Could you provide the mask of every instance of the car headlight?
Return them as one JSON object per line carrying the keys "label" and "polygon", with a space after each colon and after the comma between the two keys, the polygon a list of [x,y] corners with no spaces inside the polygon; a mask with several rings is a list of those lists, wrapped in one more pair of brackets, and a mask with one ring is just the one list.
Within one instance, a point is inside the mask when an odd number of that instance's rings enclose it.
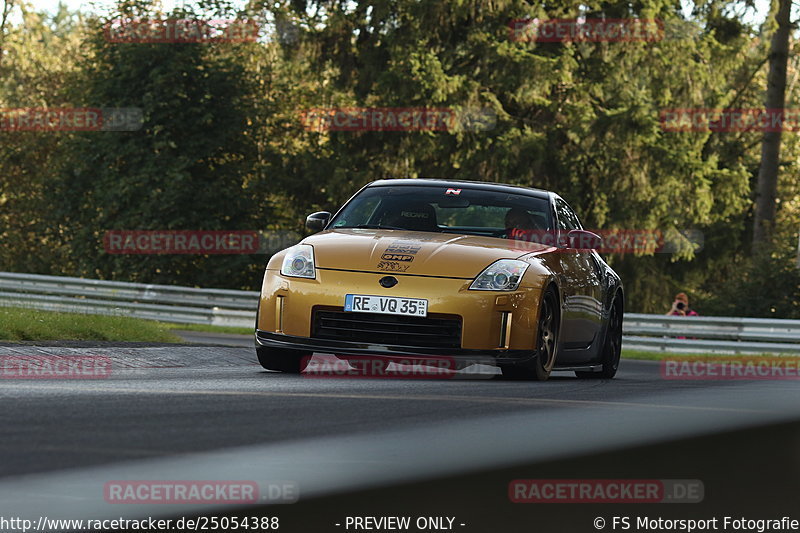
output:
{"label": "car headlight", "polygon": [[470,290],[512,291],[517,289],[526,270],[530,264],[523,261],[507,259],[497,261],[485,269],[480,275],[476,277],[470,287]]}
{"label": "car headlight", "polygon": [[286,251],[280,272],[285,276],[307,278],[315,279],[315,265],[313,247],[310,245],[299,244],[291,247]]}

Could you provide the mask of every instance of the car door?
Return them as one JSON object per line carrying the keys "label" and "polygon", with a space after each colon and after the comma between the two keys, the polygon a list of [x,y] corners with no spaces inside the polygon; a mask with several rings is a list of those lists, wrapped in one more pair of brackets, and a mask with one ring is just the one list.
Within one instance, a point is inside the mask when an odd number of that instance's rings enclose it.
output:
{"label": "car door", "polygon": [[555,196],[555,207],[560,248],[561,275],[561,285],[564,298],[563,318],[561,335],[563,351],[558,357],[562,362],[581,361],[599,337],[602,323],[602,283],[600,266],[592,250],[578,250],[569,247],[567,234],[572,230],[583,229],[576,214],[564,200]]}

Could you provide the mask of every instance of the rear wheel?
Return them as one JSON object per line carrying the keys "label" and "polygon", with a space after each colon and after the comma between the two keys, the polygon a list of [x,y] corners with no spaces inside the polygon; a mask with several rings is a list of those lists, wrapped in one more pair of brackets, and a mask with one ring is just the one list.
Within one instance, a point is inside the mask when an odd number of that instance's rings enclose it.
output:
{"label": "rear wheel", "polygon": [[556,294],[554,289],[550,287],[545,292],[542,299],[538,325],[538,338],[536,355],[533,361],[528,365],[504,366],[501,369],[504,377],[510,379],[520,379],[544,381],[548,378],[555,363],[559,334],[559,318]]}
{"label": "rear wheel", "polygon": [[300,351],[270,348],[266,347],[257,347],[256,351],[259,362],[264,369],[271,370],[294,374],[299,374],[305,367],[312,354]]}
{"label": "rear wheel", "polygon": [[612,307],[602,352],[602,370],[598,372],[586,371],[575,371],[576,377],[588,379],[611,379],[616,375],[619,365],[621,353],[622,335],[622,323],[623,315],[621,298],[617,296]]}

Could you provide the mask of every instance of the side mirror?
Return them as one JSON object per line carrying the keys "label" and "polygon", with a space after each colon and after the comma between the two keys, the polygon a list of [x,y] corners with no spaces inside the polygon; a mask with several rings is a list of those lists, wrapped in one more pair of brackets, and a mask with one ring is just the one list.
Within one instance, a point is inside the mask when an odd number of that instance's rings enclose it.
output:
{"label": "side mirror", "polygon": [[568,236],[569,248],[577,249],[590,250],[598,249],[602,247],[602,238],[596,234],[592,232],[584,230],[570,230]]}
{"label": "side mirror", "polygon": [[331,217],[331,212],[321,211],[308,215],[306,222],[306,227],[313,231],[319,231],[323,230],[328,223]]}

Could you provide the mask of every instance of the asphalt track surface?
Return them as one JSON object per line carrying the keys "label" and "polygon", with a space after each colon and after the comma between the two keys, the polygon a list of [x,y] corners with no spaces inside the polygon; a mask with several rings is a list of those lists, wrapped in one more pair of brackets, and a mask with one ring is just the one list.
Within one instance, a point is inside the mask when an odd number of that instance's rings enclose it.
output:
{"label": "asphalt track surface", "polygon": [[[662,379],[659,362],[624,360],[616,380],[579,380],[571,373],[556,373],[544,383],[491,379],[494,368],[465,379],[397,379],[311,375],[296,376],[264,371],[257,363],[248,338],[187,333],[185,338],[215,345],[174,345],[49,343],[36,345],[2,344],[0,355],[107,356],[113,361],[113,372],[105,380],[7,379],[0,383],[0,516],[51,510],[53,516],[119,516],[121,511],[98,498],[95,487],[111,479],[234,479],[285,480],[299,487],[301,503],[408,485],[518,467],[504,478],[523,477],[521,467],[661,444],[683,439],[702,438],[772,424],[800,422],[800,381],[679,381]],[[643,458],[633,467],[550,471],[551,477],[572,479],[584,472],[587,478],[653,477],[655,470],[663,478],[674,472],[682,478],[699,478],[686,470],[666,469],[658,457]],[[800,473],[800,433],[792,429],[790,444],[796,452],[785,471]],[[161,508],[160,515],[214,511],[213,506]],[[147,506],[125,506],[126,514],[153,515]],[[405,511],[426,508],[424,504],[407,499]],[[461,511],[462,529],[472,531],[467,511]],[[347,513],[369,514],[370,509],[357,506]],[[300,506],[280,506],[290,517]],[[325,518],[332,531],[346,530]],[[758,442],[760,455],[769,449],[768,443]],[[478,481],[462,479],[461,487]],[[800,504],[800,491],[790,500]],[[576,530],[591,531],[590,523]],[[355,505],[353,498],[340,505]]]}
{"label": "asphalt track surface", "polygon": [[[625,361],[617,378],[610,381],[581,381],[569,373],[557,374],[545,383],[506,381],[491,379],[398,379],[296,376],[265,371],[255,362],[252,348],[210,347],[113,347],[91,348],[48,347],[36,350],[54,355],[88,354],[114,357],[129,366],[115,368],[110,378],[101,380],[6,380],[0,389],[2,432],[0,475],[7,476],[234,447],[333,436],[357,436],[379,431],[415,428],[433,424],[512,413],[557,412],[571,406],[586,409],[606,407],[618,410],[621,416],[630,411],[660,413],[664,411],[706,413],[711,419],[720,412],[747,411],[731,407],[732,397],[755,393],[765,385],[662,380],[657,361]],[[700,405],[686,393],[699,390],[715,392]],[[788,382],[777,385],[789,392],[799,387]]]}

